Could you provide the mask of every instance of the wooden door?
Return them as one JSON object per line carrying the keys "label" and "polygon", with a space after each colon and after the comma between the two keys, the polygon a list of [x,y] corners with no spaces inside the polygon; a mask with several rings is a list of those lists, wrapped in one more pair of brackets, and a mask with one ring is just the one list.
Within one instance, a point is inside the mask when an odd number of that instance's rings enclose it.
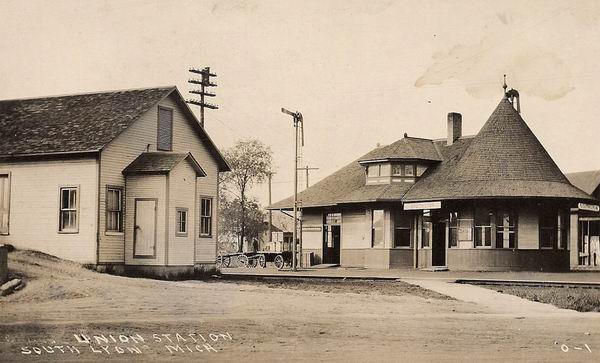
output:
{"label": "wooden door", "polygon": [[432,266],[446,266],[446,226],[444,222],[433,224],[432,243]]}
{"label": "wooden door", "polygon": [[134,242],[134,257],[156,257],[156,238],[157,234],[156,227],[156,209],[157,199],[136,199],[135,204]]}

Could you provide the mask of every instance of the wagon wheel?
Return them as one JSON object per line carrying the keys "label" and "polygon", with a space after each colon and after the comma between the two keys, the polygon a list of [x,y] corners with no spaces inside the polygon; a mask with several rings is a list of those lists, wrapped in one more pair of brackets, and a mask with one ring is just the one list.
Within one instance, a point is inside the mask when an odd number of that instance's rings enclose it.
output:
{"label": "wagon wheel", "polygon": [[217,257],[216,262],[216,268],[222,268],[224,265],[224,258],[220,253]]}
{"label": "wagon wheel", "polygon": [[224,256],[223,258],[222,267],[229,267],[230,263],[231,260],[229,256]]}
{"label": "wagon wheel", "polygon": [[279,270],[283,269],[284,265],[284,259],[282,255],[277,255],[276,257],[275,255],[274,261],[275,267]]}
{"label": "wagon wheel", "polygon": [[248,262],[248,257],[244,255],[238,255],[237,260],[238,266],[243,266],[243,267],[247,266]]}
{"label": "wagon wheel", "polygon": [[253,259],[249,259],[247,264],[246,267],[253,268],[255,268],[257,265],[257,259],[255,258],[251,258]]}
{"label": "wagon wheel", "polygon": [[266,257],[263,255],[259,255],[258,258],[258,265],[263,268],[267,267],[266,266]]}

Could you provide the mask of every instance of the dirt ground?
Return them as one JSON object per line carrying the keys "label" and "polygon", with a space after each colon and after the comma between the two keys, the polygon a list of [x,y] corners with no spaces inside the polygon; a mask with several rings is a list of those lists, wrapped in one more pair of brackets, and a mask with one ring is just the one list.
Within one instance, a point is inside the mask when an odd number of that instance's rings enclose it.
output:
{"label": "dirt ground", "polygon": [[388,286],[372,282],[375,291],[369,291],[363,281],[340,286],[340,281],[323,281],[296,285],[287,281],[263,284],[255,282],[209,282],[195,281],[173,282],[127,278],[95,273],[74,264],[20,251],[10,254],[10,266],[29,277],[27,288],[15,294],[0,298],[0,361],[97,361],[105,359],[125,361],[271,361],[376,361],[381,362],[454,361],[600,361],[600,313],[535,314],[524,311],[512,311],[508,306],[504,314],[475,303],[451,299],[404,283],[387,282]]}

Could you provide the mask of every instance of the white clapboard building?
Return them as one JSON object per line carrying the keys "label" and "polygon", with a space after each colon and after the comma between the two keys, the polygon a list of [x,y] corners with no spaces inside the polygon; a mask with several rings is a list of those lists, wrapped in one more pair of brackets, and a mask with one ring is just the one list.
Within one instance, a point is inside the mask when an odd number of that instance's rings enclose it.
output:
{"label": "white clapboard building", "polygon": [[217,229],[218,174],[229,170],[226,161],[187,105],[176,87],[165,87],[27,99],[0,101],[0,243],[11,244],[18,248],[36,250],[74,261],[98,265],[112,265],[116,268],[149,270],[153,272],[188,269],[194,266],[215,264]]}

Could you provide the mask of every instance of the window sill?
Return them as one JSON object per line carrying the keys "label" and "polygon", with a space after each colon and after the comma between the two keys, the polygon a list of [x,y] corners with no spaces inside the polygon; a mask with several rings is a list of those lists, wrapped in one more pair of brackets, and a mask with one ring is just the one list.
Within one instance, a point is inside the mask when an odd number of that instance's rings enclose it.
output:
{"label": "window sill", "polygon": [[210,235],[200,235],[199,238],[211,238],[214,236]]}
{"label": "window sill", "polygon": [[156,256],[154,255],[134,255],[133,258],[136,259],[156,259]]}
{"label": "window sill", "polygon": [[398,247],[392,247],[392,249],[403,250],[411,250],[414,248],[411,246],[400,246]]}
{"label": "window sill", "polygon": [[124,236],[124,232],[110,231],[105,231],[105,235],[108,236]]}
{"label": "window sill", "polygon": [[58,231],[58,234],[77,234],[79,233],[78,229],[77,231],[68,231],[62,230],[64,231]]}
{"label": "window sill", "polygon": [[188,237],[188,233],[182,233],[176,232],[176,237]]}

